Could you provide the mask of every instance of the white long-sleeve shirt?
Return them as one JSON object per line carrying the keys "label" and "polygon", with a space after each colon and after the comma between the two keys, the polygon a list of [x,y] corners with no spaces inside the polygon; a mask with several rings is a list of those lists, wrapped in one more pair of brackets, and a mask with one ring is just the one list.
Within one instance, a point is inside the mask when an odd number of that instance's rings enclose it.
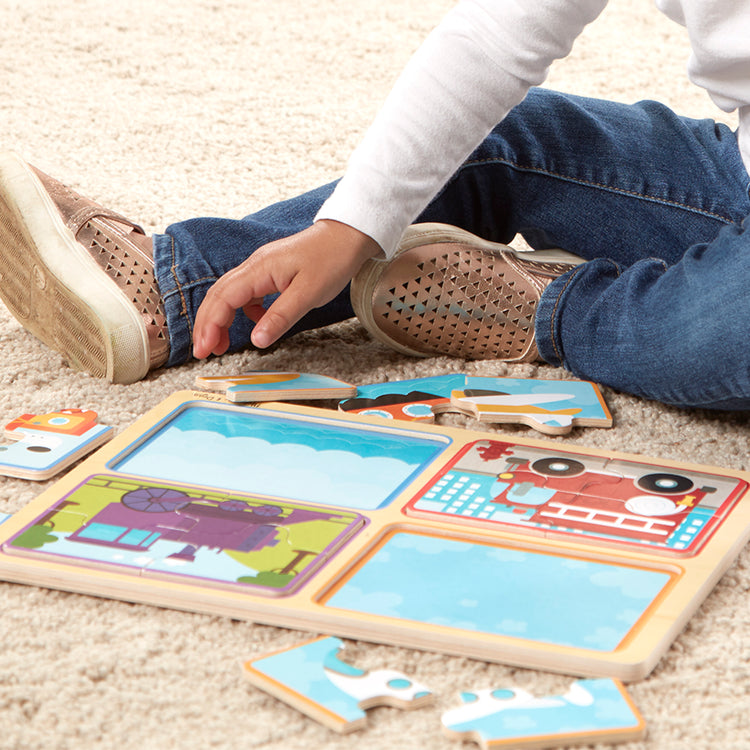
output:
{"label": "white long-sleeve shirt", "polygon": [[[461,0],[432,32],[410,60],[363,139],[350,158],[343,179],[315,218],[336,220],[356,228],[376,240],[388,257],[393,253],[403,232],[499,121],[524,98],[530,87],[543,83],[552,62],[568,55],[581,30],[601,13],[609,0]],[[739,111],[738,139],[743,160],[750,173],[750,0],[655,0],[657,7],[670,18],[687,28],[692,51],[688,66],[689,79],[705,89],[722,111]]]}

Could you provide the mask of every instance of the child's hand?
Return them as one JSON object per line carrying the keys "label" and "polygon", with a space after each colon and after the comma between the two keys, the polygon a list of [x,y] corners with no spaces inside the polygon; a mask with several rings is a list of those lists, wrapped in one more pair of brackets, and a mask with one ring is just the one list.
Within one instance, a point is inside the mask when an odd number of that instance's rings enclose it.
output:
{"label": "child's hand", "polygon": [[[321,220],[299,233],[263,246],[257,250],[244,262],[221,277],[208,291],[196,314],[193,337],[193,354],[200,359],[212,354],[221,355],[227,351],[229,344],[228,330],[234,319],[237,310],[242,309],[248,317],[256,323],[251,335],[252,344],[262,349],[272,344],[310,310],[330,302],[348,283],[366,260],[381,253],[379,245],[371,238],[348,225],[328,220]],[[263,297],[276,292],[281,294],[267,310],[262,309]]]}

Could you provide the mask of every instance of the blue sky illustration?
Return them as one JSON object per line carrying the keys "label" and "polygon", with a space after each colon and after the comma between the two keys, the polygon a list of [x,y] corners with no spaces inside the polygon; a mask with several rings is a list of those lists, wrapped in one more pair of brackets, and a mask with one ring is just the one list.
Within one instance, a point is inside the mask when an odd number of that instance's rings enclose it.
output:
{"label": "blue sky illustration", "polygon": [[115,465],[116,470],[144,477],[167,480],[356,509],[373,509],[387,504],[398,491],[449,444],[447,439],[422,436],[412,432],[354,427],[336,420],[307,420],[281,417],[258,409],[224,409],[194,406],[180,412],[137,450]]}
{"label": "blue sky illustration", "polygon": [[333,684],[326,675],[324,668],[327,662],[343,647],[343,643],[337,638],[331,637],[311,642],[255,661],[252,666],[260,672],[287,686],[296,692],[309,698],[314,702],[337,714],[347,721],[354,721],[364,716],[364,712],[357,707],[357,702]]}
{"label": "blue sky illustration", "polygon": [[326,603],[330,607],[478,632],[483,632],[605,652],[614,650],[670,579],[667,573],[511,548],[497,547],[403,532],[392,535],[362,568],[357,571]]}
{"label": "blue sky illustration", "polygon": [[[104,432],[112,431],[112,427],[101,425],[94,425],[81,436],[47,432],[22,428],[15,430],[16,437],[13,441],[0,445],[0,465],[34,471],[43,471],[66,459],[72,454],[81,450],[87,444],[99,438]],[[39,452],[29,449],[37,446],[42,446],[50,450]]]}
{"label": "blue sky illustration", "polygon": [[[487,706],[487,713],[465,721],[449,721],[445,724],[457,732],[478,732],[485,741],[517,741],[554,735],[564,735],[639,727],[639,720],[614,682],[609,679],[580,680],[577,685],[590,696],[591,703],[580,705],[569,702],[562,696],[555,696],[544,705],[531,706],[522,704],[505,707],[501,701]],[[461,718],[458,709],[451,717]]]}
{"label": "blue sky illustration", "polygon": [[195,551],[195,560],[191,562],[168,557],[170,555],[179,552],[185,547],[184,543],[167,540],[158,540],[147,549],[134,551],[123,549],[114,549],[100,545],[71,541],[61,534],[54,534],[59,540],[52,545],[45,548],[45,552],[84,560],[97,561],[125,566],[134,569],[140,569],[186,575],[230,582],[236,582],[239,577],[257,575],[256,571],[234,560],[228,555],[214,549],[198,547]]}

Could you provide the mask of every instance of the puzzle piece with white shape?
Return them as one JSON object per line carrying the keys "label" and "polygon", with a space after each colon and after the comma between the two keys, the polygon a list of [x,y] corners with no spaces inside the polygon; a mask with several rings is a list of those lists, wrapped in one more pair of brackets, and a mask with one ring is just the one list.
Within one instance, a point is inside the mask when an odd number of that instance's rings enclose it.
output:
{"label": "puzzle piece with white shape", "polygon": [[418,708],[432,701],[433,695],[425,686],[415,682],[401,672],[389,669],[381,669],[368,672],[340,660],[340,652],[345,646],[340,639],[333,637],[321,637],[244,663],[245,676],[255,685],[337,732],[346,733],[362,728],[367,723],[366,710],[378,706],[388,706],[407,709]]}
{"label": "puzzle piece with white shape", "polygon": [[597,386],[591,382],[572,380],[558,381],[534,379],[494,378],[460,375],[445,375],[433,377],[360,386],[357,391],[357,397],[339,403],[339,409],[351,413],[412,421],[432,421],[436,415],[451,412],[464,414],[485,423],[514,423],[523,424],[543,433],[555,435],[567,434],[575,426],[612,427],[612,417]]}
{"label": "puzzle piece with white shape", "polygon": [[25,413],[5,425],[5,436],[9,441],[0,445],[0,475],[39,481],[45,480],[57,474],[113,437],[115,427],[97,424],[98,415],[93,410],[65,409],[61,411],[39,415]]}
{"label": "puzzle piece with white shape", "polygon": [[442,715],[442,724],[447,734],[455,739],[476,741],[485,750],[504,747],[523,748],[551,748],[582,744],[610,743],[630,741],[641,738],[646,730],[644,722],[620,681],[605,678],[574,681],[565,694],[538,698],[521,688],[483,689],[462,694],[463,705]]}

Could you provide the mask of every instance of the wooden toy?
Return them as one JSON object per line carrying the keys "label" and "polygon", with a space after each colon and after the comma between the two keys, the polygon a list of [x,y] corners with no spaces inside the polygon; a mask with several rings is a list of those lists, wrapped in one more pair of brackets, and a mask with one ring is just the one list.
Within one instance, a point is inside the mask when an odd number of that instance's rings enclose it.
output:
{"label": "wooden toy", "polygon": [[96,411],[76,409],[66,409],[62,411],[40,415],[23,414],[6,425],[4,433],[9,442],[0,445],[0,475],[39,481],[47,479],[57,474],[110,439],[115,428],[98,424]]}
{"label": "wooden toy", "polygon": [[268,372],[258,371],[238,375],[222,376],[201,376],[196,379],[196,386],[202,389],[222,393],[232,402],[253,402],[326,399],[340,399],[354,396],[357,391],[355,386],[327,376],[289,372]]}
{"label": "wooden toy", "polygon": [[248,661],[244,665],[244,674],[255,685],[337,732],[346,733],[362,728],[367,723],[366,710],[378,706],[388,706],[406,709],[419,708],[433,701],[433,696],[429,689],[400,672],[388,668],[367,672],[341,661],[340,654],[345,645],[339,638],[322,637]]}
{"label": "wooden toy", "polygon": [[637,680],[648,674],[750,537],[749,474],[592,449],[442,426],[376,419],[294,404],[241,406],[204,391],[176,393],[72,470],[0,526],[0,579],[242,618],[258,622],[587,676]]}
{"label": "wooden toy", "polygon": [[557,381],[530,379],[476,377],[461,375],[448,375],[407,381],[400,381],[359,387],[357,398],[344,401],[338,407],[343,411],[381,417],[432,422],[435,415],[448,412],[462,413],[486,423],[521,423],[547,434],[556,435],[566,434],[575,426],[612,427],[612,417],[597,386],[591,382],[570,380]]}
{"label": "wooden toy", "polygon": [[447,735],[460,740],[474,740],[486,750],[493,748],[549,748],[582,744],[614,743],[638,740],[645,735],[645,723],[620,682],[606,678],[575,681],[564,695],[536,698],[527,691],[517,688],[486,689],[461,694],[463,705],[442,715],[442,723]]}

